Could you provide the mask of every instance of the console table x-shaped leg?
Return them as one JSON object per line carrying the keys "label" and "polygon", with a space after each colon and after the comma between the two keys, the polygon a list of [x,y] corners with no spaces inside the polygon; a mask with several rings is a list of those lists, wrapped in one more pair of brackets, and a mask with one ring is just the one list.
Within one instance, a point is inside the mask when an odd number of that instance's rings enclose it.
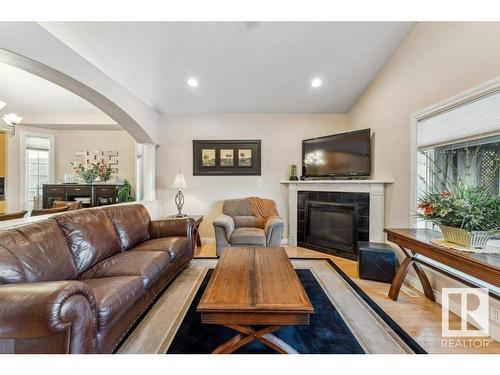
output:
{"label": "console table x-shaped leg", "polygon": [[432,301],[435,301],[435,299],[432,287],[425,273],[419,264],[416,255],[416,253],[409,251],[401,246],[398,247],[402,250],[406,257],[401,264],[398,271],[395,276],[391,285],[389,292],[389,296],[392,300],[396,301],[398,297],[401,287],[407,274],[411,265],[412,265],[422,285],[425,296]]}
{"label": "console table x-shaped leg", "polygon": [[257,340],[278,352],[284,354],[297,354],[297,351],[279,338],[271,334],[274,331],[282,327],[283,326],[270,326],[257,330],[256,330],[250,326],[238,325],[224,325],[227,327],[236,330],[240,333],[222,344],[213,351],[213,354],[228,354],[233,352],[239,348],[255,340]]}

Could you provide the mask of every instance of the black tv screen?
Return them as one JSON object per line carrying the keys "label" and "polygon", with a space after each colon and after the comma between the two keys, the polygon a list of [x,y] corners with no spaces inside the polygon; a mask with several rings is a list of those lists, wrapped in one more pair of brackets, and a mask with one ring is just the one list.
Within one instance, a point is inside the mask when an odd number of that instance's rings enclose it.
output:
{"label": "black tv screen", "polygon": [[370,176],[370,129],[364,129],[362,130],[311,139],[302,141],[302,151],[303,173],[304,177],[335,177],[366,176]]}

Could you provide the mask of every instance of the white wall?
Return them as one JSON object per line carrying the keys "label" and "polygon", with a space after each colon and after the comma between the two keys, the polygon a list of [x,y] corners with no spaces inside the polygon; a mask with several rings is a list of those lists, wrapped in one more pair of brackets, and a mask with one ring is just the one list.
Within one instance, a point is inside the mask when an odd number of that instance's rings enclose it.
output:
{"label": "white wall", "polygon": [[129,180],[134,187],[135,183],[135,140],[124,130],[94,130],[90,131],[74,130],[55,130],[18,126],[15,137],[9,137],[7,145],[7,181],[6,198],[7,212],[14,212],[21,209],[20,184],[20,158],[21,154],[20,145],[22,131],[54,135],[54,157],[55,161],[54,182],[62,181],[65,173],[73,173],[70,163],[76,160],[75,151],[87,151],[102,150],[118,151],[119,155],[118,175]]}
{"label": "white wall", "polygon": [[[203,237],[214,237],[212,219],[222,212],[222,200],[230,198],[240,198],[250,196],[259,196],[274,199],[280,214],[286,221],[288,217],[287,204],[287,188],[278,182],[288,178],[288,168],[290,164],[296,164],[300,167],[302,139],[326,135],[347,130],[347,119],[345,115],[334,114],[316,115],[286,114],[208,114],[204,115],[163,115],[164,135],[157,153],[157,189],[158,197],[162,202],[163,215],[176,213],[174,198],[176,191],[168,188],[179,168],[183,172],[190,189],[184,190],[185,200],[184,212],[192,214],[201,214],[206,215],[200,231]],[[192,141],[196,139],[260,139],[262,143],[262,176],[193,176]]]}

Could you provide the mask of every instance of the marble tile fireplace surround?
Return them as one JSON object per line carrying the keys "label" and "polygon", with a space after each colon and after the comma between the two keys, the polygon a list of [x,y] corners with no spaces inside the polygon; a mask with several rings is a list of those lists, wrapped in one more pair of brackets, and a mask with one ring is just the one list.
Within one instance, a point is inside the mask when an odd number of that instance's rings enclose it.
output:
{"label": "marble tile fireplace surround", "polygon": [[[288,210],[289,214],[288,243],[292,245],[296,245],[313,248],[320,251],[323,245],[325,252],[353,259],[357,258],[357,253],[347,242],[355,243],[356,239],[377,242],[384,242],[384,200],[385,186],[392,182],[384,180],[309,180],[307,181],[282,181],[281,183],[288,186]],[[329,230],[328,225],[335,222],[344,223],[340,229],[346,229],[346,233],[343,233],[336,228]],[[311,216],[316,212],[316,217],[311,222]],[[335,238],[341,238],[341,242],[335,243]],[[319,227],[316,234],[313,229]],[[332,235],[328,238],[331,231]]]}

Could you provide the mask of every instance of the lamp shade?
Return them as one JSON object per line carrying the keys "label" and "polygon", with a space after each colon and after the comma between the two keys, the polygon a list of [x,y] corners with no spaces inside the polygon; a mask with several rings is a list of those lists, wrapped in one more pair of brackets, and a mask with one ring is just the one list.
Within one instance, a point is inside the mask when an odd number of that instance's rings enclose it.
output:
{"label": "lamp shade", "polygon": [[10,113],[3,116],[3,121],[9,125],[16,125],[20,123],[23,119],[23,118],[14,113]]}
{"label": "lamp shade", "polygon": [[170,187],[172,188],[179,189],[183,189],[188,188],[184,177],[181,171],[179,171],[176,175]]}

